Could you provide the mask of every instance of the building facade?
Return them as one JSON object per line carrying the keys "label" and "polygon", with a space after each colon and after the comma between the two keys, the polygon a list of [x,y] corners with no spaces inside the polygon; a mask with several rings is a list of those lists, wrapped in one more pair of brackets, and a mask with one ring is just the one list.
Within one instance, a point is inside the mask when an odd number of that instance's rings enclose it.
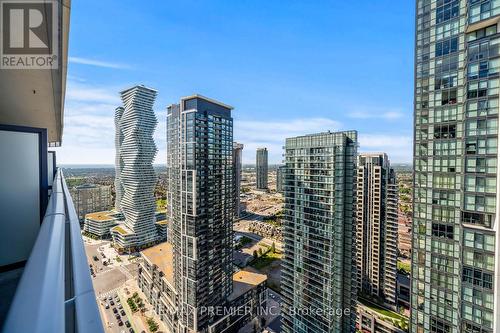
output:
{"label": "building facade", "polygon": [[241,212],[240,201],[241,186],[242,172],[242,152],[244,145],[240,143],[234,142],[233,145],[233,167],[234,179],[233,183],[234,187],[234,217],[237,218],[239,217]]}
{"label": "building facade", "polygon": [[85,184],[72,188],[70,191],[79,220],[83,222],[86,214],[107,210],[111,208],[111,187],[105,185]]}
{"label": "building facade", "polygon": [[257,148],[256,153],[256,189],[267,190],[268,188],[268,153],[267,148]]}
{"label": "building facade", "polygon": [[116,109],[115,114],[116,133],[115,142],[117,146],[116,155],[116,177],[115,181],[117,192],[115,207],[125,216],[124,223],[113,228],[111,232],[115,246],[120,250],[139,248],[153,244],[158,240],[157,228],[155,224],[155,216],[156,204],[154,196],[154,188],[156,184],[157,178],[152,164],[157,151],[153,138],[153,133],[157,123],[156,117],[153,110],[153,106],[157,91],[141,85],[120,92],[124,107]]}
{"label": "building facade", "polygon": [[355,228],[355,199],[357,131],[333,133],[329,132],[290,138],[286,139],[285,150],[286,171],[285,175],[284,192],[285,201],[283,226],[284,252],[282,267],[283,333],[313,333],[354,332],[356,317]]}
{"label": "building facade", "polygon": [[385,153],[363,153],[358,156],[357,171],[357,183],[356,190],[357,194],[356,211],[356,245],[358,294],[375,300],[382,305],[386,305],[395,308],[396,304],[397,241],[398,235],[397,215],[398,209],[396,176]]}
{"label": "building facade", "polygon": [[224,306],[232,290],[232,225],[234,212],[233,161],[233,121],[231,115],[232,107],[199,95],[181,98],[180,104],[170,105],[167,110],[167,148],[168,182],[167,197],[170,226],[169,235],[173,246],[174,286],[178,294],[179,325],[184,332],[207,332],[208,327],[214,324],[217,318],[200,309],[212,306]]}
{"label": "building facade", "polygon": [[[142,262],[140,262],[138,272],[138,285],[153,309],[168,328],[171,333],[185,333],[179,321],[179,295],[175,288],[173,263],[174,251],[171,243],[165,242],[141,251]],[[263,312],[266,307],[267,293],[267,276],[246,270],[240,270],[232,275],[232,292],[228,298],[228,309],[233,310],[220,315],[217,320],[203,331],[199,330],[198,332],[219,333],[237,333],[239,329]],[[204,312],[209,310],[203,308]]]}
{"label": "building facade", "polygon": [[498,208],[498,117],[499,103],[498,98],[500,63],[499,35],[500,1],[451,0],[439,1],[417,0],[416,12],[415,96],[414,199],[411,294],[411,332],[472,332],[491,333],[500,331],[499,294],[499,275]]}

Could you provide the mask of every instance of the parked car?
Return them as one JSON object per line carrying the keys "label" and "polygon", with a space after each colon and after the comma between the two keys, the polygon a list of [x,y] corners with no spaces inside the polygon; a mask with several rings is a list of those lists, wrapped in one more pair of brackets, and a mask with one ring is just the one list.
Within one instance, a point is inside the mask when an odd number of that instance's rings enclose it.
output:
{"label": "parked car", "polygon": [[99,261],[99,259],[95,254],[93,257],[94,262],[95,261]]}
{"label": "parked car", "polygon": [[108,303],[105,303],[105,309],[109,309],[109,307],[110,307]]}
{"label": "parked car", "polygon": [[126,315],[124,310],[121,310],[120,312],[122,316],[125,316]]}
{"label": "parked car", "polygon": [[126,321],[125,322],[126,327],[130,327],[131,325],[129,321],[128,320]]}
{"label": "parked car", "polygon": [[115,308],[112,309],[113,313],[115,313],[115,314],[119,311]]}
{"label": "parked car", "polygon": [[119,314],[117,313],[115,316],[115,317],[117,320],[121,320],[121,318]]}
{"label": "parked car", "polygon": [[118,308],[121,309],[124,307],[120,304],[118,304]]}
{"label": "parked car", "polygon": [[134,332],[133,328],[129,328],[129,333],[134,333]]}
{"label": "parked car", "polygon": [[112,300],[110,301],[110,305],[114,306],[112,305],[114,305],[114,301]]}
{"label": "parked car", "polygon": [[123,326],[123,322],[120,320],[119,322],[118,320],[118,325],[121,326]]}

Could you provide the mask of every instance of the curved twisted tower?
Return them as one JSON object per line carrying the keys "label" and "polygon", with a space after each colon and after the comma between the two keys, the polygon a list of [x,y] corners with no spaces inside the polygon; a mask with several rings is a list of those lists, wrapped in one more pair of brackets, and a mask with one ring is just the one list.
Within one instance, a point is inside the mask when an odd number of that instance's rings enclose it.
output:
{"label": "curved twisted tower", "polygon": [[[123,189],[119,203],[119,207],[125,218],[124,225],[116,227],[112,229],[113,238],[118,245],[123,248],[138,247],[153,243],[157,240],[157,233],[155,225],[155,208],[154,189],[157,178],[152,164],[157,151],[153,138],[153,133],[157,123],[156,117],[153,110],[153,106],[157,92],[141,85],[120,92],[123,103],[122,112],[117,129],[117,142],[121,143],[117,156],[117,164],[116,169],[120,171],[116,178]],[[120,194],[117,190],[117,200]],[[117,109],[117,119],[119,113]],[[119,129],[122,136],[118,133]]]}
{"label": "curved twisted tower", "polygon": [[123,161],[120,154],[120,148],[123,142],[123,132],[121,128],[120,122],[123,115],[124,109],[123,107],[117,107],[115,110],[115,152],[116,150],[115,159],[115,194],[116,192],[115,201],[115,210],[121,211],[120,204],[123,194],[123,187],[120,178],[121,173],[123,166]]}

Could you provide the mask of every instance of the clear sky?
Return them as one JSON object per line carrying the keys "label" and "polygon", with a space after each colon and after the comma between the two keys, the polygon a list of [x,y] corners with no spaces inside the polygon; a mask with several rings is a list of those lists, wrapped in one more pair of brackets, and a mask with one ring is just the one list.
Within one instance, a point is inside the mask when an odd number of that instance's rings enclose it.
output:
{"label": "clear sky", "polygon": [[359,130],[361,151],[386,151],[393,162],[411,162],[412,150],[414,1],[375,0],[344,1],[244,0],[209,1],[173,0],[154,1],[120,0],[87,0],[72,2],[68,80],[63,147],[58,149],[58,162],[65,164],[114,164],[114,108],[120,104],[118,91],[136,84],[144,84],[159,90],[155,108],[159,123],[154,138],[159,149],[156,163],[166,163],[165,109],[168,104],[178,102],[180,97],[198,93],[234,106],[234,138],[245,145],[243,152],[244,163],[255,163],[255,148],[262,146],[268,147],[270,163],[281,163],[285,137],[331,130]]}

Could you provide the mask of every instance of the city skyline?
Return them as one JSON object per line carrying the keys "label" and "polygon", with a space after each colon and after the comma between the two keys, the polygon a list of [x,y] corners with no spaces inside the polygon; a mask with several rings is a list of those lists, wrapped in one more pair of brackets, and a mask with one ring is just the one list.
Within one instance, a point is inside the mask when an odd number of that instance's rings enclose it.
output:
{"label": "city skyline", "polygon": [[[251,163],[254,159],[252,151],[261,146],[269,148],[269,164],[282,163],[282,147],[286,137],[355,128],[359,131],[360,151],[386,151],[394,163],[411,163],[412,145],[412,50],[414,5],[405,3],[398,7],[367,2],[357,8],[353,4],[303,5],[298,3],[278,10],[279,4],[260,2],[261,10],[242,4],[213,4],[208,12],[207,24],[194,23],[187,29],[180,15],[190,4],[167,2],[146,7],[131,3],[126,6],[102,3],[86,4],[98,9],[93,17],[86,15],[82,4],[74,3],[71,34],[72,45],[70,49],[64,144],[58,156],[61,164],[113,164],[113,141],[112,120],[115,106],[120,102],[116,91],[140,83],[158,88],[158,97],[155,110],[159,123],[154,137],[159,150],[154,164],[165,164],[165,128],[166,106],[176,101],[176,97],[198,93],[226,101],[238,109],[234,116],[235,140],[244,144],[243,164]],[[134,24],[110,26],[98,18],[116,10],[125,18],[132,17],[137,25],[146,24],[151,34],[147,39],[138,41],[136,48],[124,50],[123,38],[135,38]],[[198,56],[186,55],[181,59],[168,48],[187,49],[193,34],[201,33],[218,45],[231,45],[219,50],[204,43],[204,53]],[[378,36],[366,36],[365,31],[358,28],[343,32],[343,11],[354,11],[376,31],[397,30],[397,33],[382,33]],[[344,54],[357,55],[366,47],[373,48],[369,59],[351,58],[335,53],[336,46],[344,48]],[[193,5],[192,15],[198,17],[208,10],[208,4]],[[230,31],[218,21],[219,15],[226,17],[236,16],[229,23],[234,31]],[[250,47],[256,59],[248,63],[240,54],[248,52]],[[195,72],[210,76],[213,80],[196,80]],[[318,25],[311,25],[305,14],[315,15]],[[157,13],[168,13],[169,20],[160,20]],[[263,26],[271,32],[261,40]],[[232,36],[239,33],[246,37],[241,42]],[[261,27],[255,27],[253,19],[257,16]],[[309,111],[307,117],[303,112],[306,107]],[[318,47],[325,51],[321,56]]]}
{"label": "city skyline", "polygon": [[[264,1],[242,2],[185,0],[148,3],[89,0],[86,5],[56,0],[0,0],[0,96],[0,151],[4,157],[0,209],[2,243],[0,279],[0,332],[326,333],[500,333],[500,200],[499,196],[500,0],[418,0],[396,4],[389,0],[349,2]],[[39,69],[13,60],[17,57],[51,61]],[[124,24],[109,24],[109,17],[119,17]]]}

